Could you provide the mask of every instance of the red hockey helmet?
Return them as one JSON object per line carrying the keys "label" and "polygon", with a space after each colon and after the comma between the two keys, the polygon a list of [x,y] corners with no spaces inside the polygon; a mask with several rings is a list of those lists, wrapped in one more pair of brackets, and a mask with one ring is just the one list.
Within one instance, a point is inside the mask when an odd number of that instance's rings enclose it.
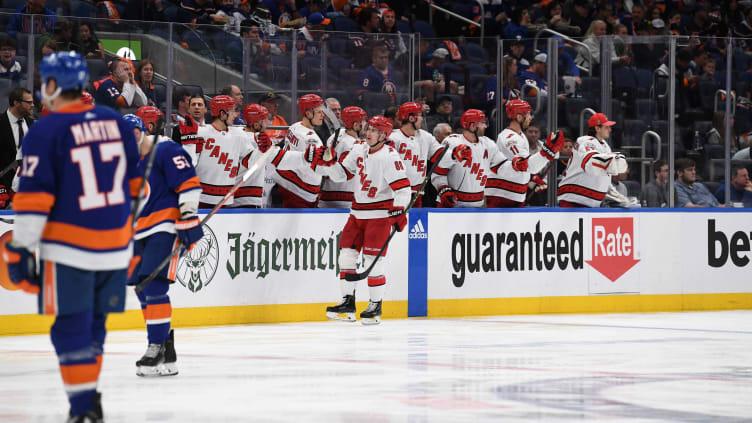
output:
{"label": "red hockey helmet", "polygon": [[268,119],[269,114],[268,110],[264,107],[258,104],[253,103],[245,106],[243,110],[243,117],[247,124],[249,125]]}
{"label": "red hockey helmet", "polygon": [[142,106],[137,110],[135,114],[143,121],[147,128],[150,123],[156,126],[158,121],[165,115],[158,108],[151,106]]}
{"label": "red hockey helmet", "polygon": [[369,126],[373,127],[378,130],[387,134],[388,136],[392,132],[393,128],[393,124],[391,120],[381,115],[377,115],[372,117],[368,122]]}
{"label": "red hockey helmet", "polygon": [[344,125],[348,129],[353,127],[354,123],[363,121],[367,119],[367,114],[362,108],[355,106],[346,107],[342,112],[341,115]]}
{"label": "red hockey helmet", "polygon": [[472,123],[484,122],[487,119],[483,111],[476,109],[469,109],[462,114],[460,121],[461,125],[464,129],[468,129]]}
{"label": "red hockey helmet", "polygon": [[525,114],[533,110],[532,109],[529,103],[523,100],[518,99],[514,99],[507,102],[506,107],[506,114],[509,119],[515,119],[517,115],[521,114]]}
{"label": "red hockey helmet", "polygon": [[407,120],[411,114],[420,115],[422,114],[423,109],[421,105],[415,102],[406,102],[399,107],[398,112],[398,119],[403,122],[407,121]]}
{"label": "red hockey helmet", "polygon": [[323,99],[319,96],[315,94],[307,94],[299,98],[298,102],[298,106],[300,111],[302,115],[305,115],[306,111],[313,109],[323,104]]}
{"label": "red hockey helmet", "polygon": [[237,104],[233,98],[228,95],[220,95],[213,97],[210,103],[210,108],[212,117],[218,117],[221,111],[235,110]]}
{"label": "red hockey helmet", "polygon": [[89,105],[93,105],[94,104],[94,100],[91,94],[88,92],[84,90],[83,92],[82,90],[82,102],[85,104]]}

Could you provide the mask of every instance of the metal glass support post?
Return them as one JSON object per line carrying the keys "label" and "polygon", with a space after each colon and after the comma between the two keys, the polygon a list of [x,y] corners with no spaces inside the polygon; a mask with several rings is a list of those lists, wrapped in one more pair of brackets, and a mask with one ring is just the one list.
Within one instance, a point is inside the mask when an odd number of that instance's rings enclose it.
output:
{"label": "metal glass support post", "polygon": [[[548,50],[547,65],[547,75],[548,89],[546,114],[547,118],[547,134],[557,130],[558,126],[557,116],[558,108],[558,78],[558,40],[550,37],[547,41]],[[549,206],[557,206],[556,195],[558,189],[556,175],[558,174],[557,167],[557,160],[554,160],[549,171],[547,176],[548,192],[547,194]]]}
{"label": "metal glass support post", "polygon": [[297,31],[292,31],[292,40],[291,63],[291,116],[291,122],[297,122],[297,103],[296,99],[298,98],[297,91],[298,74],[297,47]]}
{"label": "metal glass support post", "polygon": [[497,49],[497,81],[495,102],[496,108],[496,115],[495,130],[498,135],[503,129],[503,120],[504,116],[503,103],[503,83],[504,79],[503,54],[503,40],[498,36],[496,37]]}
{"label": "metal glass support post", "polygon": [[320,74],[320,86],[323,94],[328,96],[328,92],[329,88],[327,82],[327,65],[328,47],[327,40],[320,40],[320,57],[321,61],[320,66],[321,71]]}
{"label": "metal glass support post", "polygon": [[669,187],[669,207],[675,207],[675,200],[674,196],[675,188],[675,148],[674,144],[675,134],[675,101],[676,79],[676,37],[672,35],[669,41],[669,71],[668,92],[670,93],[668,97],[668,135]]}
{"label": "metal glass support post", "polygon": [[724,196],[725,200],[724,204],[729,205],[731,200],[730,197],[730,161],[731,127],[731,105],[732,101],[735,101],[735,97],[730,95],[732,88],[732,74],[731,70],[732,64],[732,52],[733,42],[730,33],[727,41],[726,88],[725,119],[724,162],[724,175],[725,191]]}
{"label": "metal glass support post", "polygon": [[[27,80],[27,88],[30,92],[34,93],[34,71],[36,68],[34,60],[35,60],[34,35],[35,37],[34,29],[36,26],[35,21],[38,17],[32,14],[31,19],[31,29],[30,35],[27,39],[27,73],[28,71]],[[95,93],[91,93],[92,95]]]}
{"label": "metal glass support post", "polygon": [[409,69],[408,81],[409,81],[409,94],[410,101],[414,101],[415,97],[415,67],[416,63],[415,59],[417,50],[415,33],[409,33],[409,52],[410,56],[408,65]]}
{"label": "metal glass support post", "polygon": [[611,105],[611,92],[612,68],[611,57],[613,44],[612,41],[612,36],[600,36],[600,57],[601,75],[600,79],[601,83],[601,103],[600,112],[605,114],[608,118],[612,120],[615,118],[612,114]]}
{"label": "metal glass support post", "polygon": [[244,103],[250,103],[250,96],[248,93],[248,83],[247,81],[249,77],[251,72],[250,53],[251,49],[250,40],[246,38],[241,38],[243,47],[242,56],[242,91],[244,99]]}
{"label": "metal glass support post", "polygon": [[167,68],[166,77],[167,81],[166,86],[166,122],[169,124],[177,124],[177,122],[171,122],[172,114],[172,110],[173,90],[174,92],[173,83],[174,47],[173,41],[174,29],[173,22],[168,23],[169,39],[167,54]]}

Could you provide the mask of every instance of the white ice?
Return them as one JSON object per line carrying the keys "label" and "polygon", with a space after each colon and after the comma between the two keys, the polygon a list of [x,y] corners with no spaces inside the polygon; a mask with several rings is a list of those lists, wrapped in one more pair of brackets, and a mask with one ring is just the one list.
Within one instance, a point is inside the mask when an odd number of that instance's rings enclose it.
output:
{"label": "white ice", "polygon": [[[147,346],[143,330],[109,333],[100,385],[106,422],[396,422],[413,423],[432,422],[597,421],[620,422],[752,422],[752,311],[590,315],[536,315],[475,318],[384,320],[380,326],[366,327],[358,323],[326,322],[176,329],[179,375],[149,380],[135,376],[135,363]],[[0,337],[0,422],[63,422],[68,409],[49,336]]]}

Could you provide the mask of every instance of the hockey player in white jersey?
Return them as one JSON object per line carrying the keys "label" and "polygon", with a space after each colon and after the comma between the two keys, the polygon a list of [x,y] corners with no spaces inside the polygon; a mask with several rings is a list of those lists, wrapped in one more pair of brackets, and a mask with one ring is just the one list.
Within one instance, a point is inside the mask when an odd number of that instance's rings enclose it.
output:
{"label": "hockey player in white jersey", "polygon": [[589,130],[587,135],[579,137],[576,141],[571,158],[557,192],[559,207],[599,207],[611,184],[611,176],[626,172],[628,167],[626,159],[621,153],[613,152],[607,142],[615,122],[611,121],[602,113],[596,113],[588,121]]}
{"label": "hockey player in white jersey", "polygon": [[[422,129],[423,119],[422,113],[423,109],[421,105],[415,102],[408,102],[401,105],[398,110],[398,118],[402,124],[400,128],[393,131],[388,138],[400,155],[405,165],[406,170],[413,192],[417,191],[424,179],[429,160],[434,161],[441,152],[442,146],[430,133]],[[422,207],[422,198],[418,197],[413,207]]]}
{"label": "hockey player in white jersey", "polygon": [[396,150],[385,144],[386,137],[392,130],[392,122],[382,116],[374,116],[369,120],[365,143],[357,143],[346,157],[329,168],[319,168],[328,172],[328,176],[336,182],[354,178],[359,182],[355,192],[350,216],[342,232],[339,245],[340,250],[339,259],[341,288],[343,299],[339,305],[327,307],[327,317],[336,320],[355,321],[355,282],[345,281],[345,274],[356,272],[359,254],[363,254],[366,268],[375,260],[378,260],[368,277],[370,301],[368,307],[360,315],[363,324],[379,324],[382,312],[381,305],[386,282],[383,260],[387,249],[378,257],[379,251],[389,237],[393,226],[398,231],[402,231],[407,223],[405,209],[411,200],[411,189],[402,160]]}
{"label": "hockey player in white jersey", "polygon": [[[251,150],[241,161],[241,167],[237,177],[241,179],[244,174],[263,153],[271,147],[271,140],[266,133],[269,111],[258,104],[247,104],[243,110],[243,117],[247,125],[240,130],[250,144]],[[273,179],[270,187],[266,188],[266,169],[259,169],[251,175],[235,193],[232,207],[251,208],[261,208],[265,190],[269,190],[274,186]]]}
{"label": "hockey player in white jersey", "polygon": [[[499,151],[495,143],[487,137],[482,136],[487,126],[486,116],[482,111],[475,109],[468,109],[462,116],[460,122],[463,129],[462,134],[453,134],[446,137],[443,142],[451,152],[444,155],[431,176],[432,183],[437,190],[438,202],[438,207],[484,207],[484,191],[489,175],[496,172],[501,165],[506,159]],[[467,152],[470,152],[471,159],[467,159]]]}
{"label": "hockey player in white jersey", "polygon": [[[335,140],[337,133],[336,131],[327,141],[327,146],[333,147],[335,155],[342,161],[352,149],[356,142],[358,142],[362,137],[366,127],[367,114],[361,107],[352,106],[344,109],[341,114],[345,129],[339,133],[339,137]],[[319,208],[350,208],[352,204],[354,190],[357,184],[357,180],[353,179],[342,182],[335,182],[328,178],[324,178],[322,182],[318,205]]]}
{"label": "hockey player in white jersey", "polygon": [[[278,186],[284,208],[315,208],[317,203],[322,177],[309,168],[302,168],[294,170],[278,170]],[[324,146],[313,127],[323,124],[323,99],[316,94],[308,94],[301,97],[298,101],[298,107],[302,117],[301,121],[293,124],[289,128],[285,140],[285,149],[291,151],[306,151],[307,147],[312,145],[316,147]]]}
{"label": "hockey player in white jersey", "polygon": [[[213,98],[210,103],[210,110],[214,119],[211,124],[199,126],[190,118],[180,125],[181,135],[181,142],[184,148],[190,155],[201,183],[202,190],[199,208],[212,208],[221,202],[224,196],[228,194],[234,185],[238,174],[241,160],[249,154],[251,148],[245,136],[241,133],[230,130],[230,126],[234,119],[236,112],[236,101],[229,96],[225,95],[220,95]],[[224,204],[230,207],[233,203],[232,196]]]}
{"label": "hockey player in white jersey", "polygon": [[565,140],[562,132],[558,131],[549,135],[539,151],[531,154],[528,141],[524,133],[533,119],[531,106],[524,100],[513,99],[507,102],[506,113],[510,121],[510,125],[497,136],[497,147],[508,159],[498,170],[497,174],[491,176],[487,182],[486,189],[486,203],[489,208],[493,207],[512,208],[525,206],[526,194],[532,175],[536,174],[554,159],[563,146]]}

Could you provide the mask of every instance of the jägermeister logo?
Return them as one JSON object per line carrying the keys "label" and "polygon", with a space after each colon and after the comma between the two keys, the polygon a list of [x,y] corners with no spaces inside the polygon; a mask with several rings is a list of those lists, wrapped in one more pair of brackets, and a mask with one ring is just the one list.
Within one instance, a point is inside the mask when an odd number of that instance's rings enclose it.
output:
{"label": "j\u00e4germeister logo", "polygon": [[339,272],[338,261],[339,250],[338,246],[341,233],[332,232],[330,236],[325,238],[294,238],[268,239],[259,236],[255,233],[228,233],[228,243],[230,247],[230,253],[225,267],[233,280],[242,273],[248,273],[255,274],[257,278],[264,278],[271,272],[304,271],[330,271]]}
{"label": "j\u00e4germeister logo", "polygon": [[185,287],[193,292],[197,292],[209,284],[216,273],[219,263],[219,252],[217,239],[214,233],[207,225],[203,225],[204,235],[190,251],[184,252],[179,261],[176,275],[176,279]]}

